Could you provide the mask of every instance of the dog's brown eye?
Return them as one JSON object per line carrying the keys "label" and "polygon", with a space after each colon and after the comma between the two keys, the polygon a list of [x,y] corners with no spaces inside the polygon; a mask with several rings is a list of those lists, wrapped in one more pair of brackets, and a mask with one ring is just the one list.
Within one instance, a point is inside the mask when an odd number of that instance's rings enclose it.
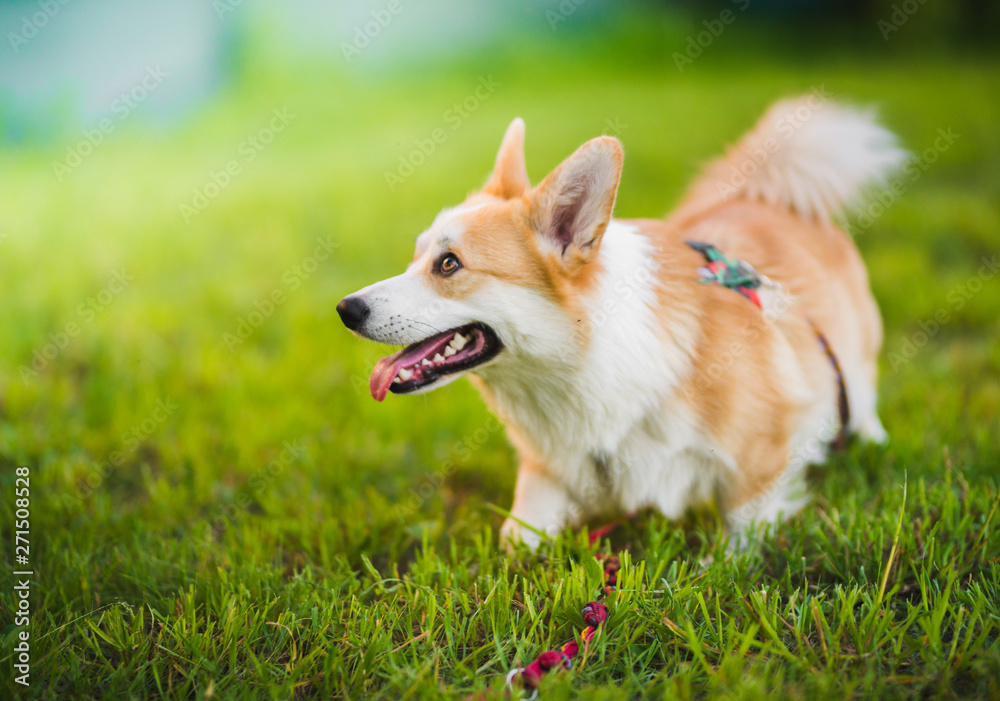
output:
{"label": "dog's brown eye", "polygon": [[462,266],[456,255],[449,253],[442,257],[438,265],[438,270],[441,275],[449,275],[455,272]]}

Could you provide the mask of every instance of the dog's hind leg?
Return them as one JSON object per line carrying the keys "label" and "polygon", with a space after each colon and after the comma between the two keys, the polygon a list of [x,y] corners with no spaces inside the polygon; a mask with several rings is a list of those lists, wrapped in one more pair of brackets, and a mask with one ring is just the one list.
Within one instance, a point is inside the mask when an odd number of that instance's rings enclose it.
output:
{"label": "dog's hind leg", "polygon": [[872,359],[852,372],[849,368],[847,378],[849,399],[851,414],[850,431],[864,441],[870,441],[881,445],[886,443],[889,437],[879,418],[876,405],[877,401],[876,379],[877,375],[876,359]]}
{"label": "dog's hind leg", "polygon": [[882,424],[876,412],[872,410],[867,417],[857,428],[857,435],[863,440],[873,442],[880,445],[886,444],[889,440],[889,436]]}

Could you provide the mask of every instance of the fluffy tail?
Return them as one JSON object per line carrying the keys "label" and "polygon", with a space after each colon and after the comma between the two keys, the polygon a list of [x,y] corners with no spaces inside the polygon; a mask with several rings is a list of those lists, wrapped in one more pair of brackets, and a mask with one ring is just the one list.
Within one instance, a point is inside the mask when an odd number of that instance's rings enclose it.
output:
{"label": "fluffy tail", "polygon": [[871,110],[864,110],[838,105],[819,92],[781,101],[771,107],[748,134],[722,158],[711,164],[692,190],[683,209],[702,208],[718,202],[735,199],[759,200],[791,210],[805,218],[825,222],[856,201],[864,187],[882,182],[905,161],[907,154],[897,143],[896,137],[877,123]]}

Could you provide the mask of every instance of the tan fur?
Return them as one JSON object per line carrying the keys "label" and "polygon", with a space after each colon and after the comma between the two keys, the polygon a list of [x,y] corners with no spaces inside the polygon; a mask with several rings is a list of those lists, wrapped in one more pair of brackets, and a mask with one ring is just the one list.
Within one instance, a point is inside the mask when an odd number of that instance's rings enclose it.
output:
{"label": "tan fur", "polygon": [[[807,320],[812,320],[823,331],[841,362],[863,364],[874,381],[881,328],[879,313],[869,290],[864,266],[849,236],[837,229],[805,221],[769,205],[739,201],[707,209],[701,216],[690,216],[680,221],[631,221],[656,243],[663,269],[668,271],[661,284],[660,313],[665,320],[692,325],[692,334],[699,339],[692,372],[681,392],[718,442],[731,454],[740,456],[743,481],[725,496],[729,508],[749,501],[771,485],[787,464],[788,420],[795,408],[786,397],[786,369],[773,363],[771,357],[777,329],[769,327],[749,301],[725,287],[699,284],[696,269],[704,264],[704,257],[685,244],[685,240],[710,241],[731,257],[750,261],[758,271],[778,281],[796,298],[779,324],[782,338],[791,343],[795,354],[811,371],[798,378],[808,383],[803,389],[827,396],[831,406],[837,401],[835,373]],[[706,380],[711,368],[716,374]]]}
{"label": "tan fur", "polygon": [[[835,374],[807,319],[815,323],[826,336],[842,363],[863,366],[868,380],[874,383],[882,322],[869,289],[866,271],[854,244],[844,232],[831,225],[805,219],[775,205],[741,199],[728,201],[713,197],[707,184],[696,184],[691,195],[668,220],[628,220],[655,244],[661,268],[659,306],[664,330],[682,325],[696,341],[692,371],[678,392],[718,443],[730,454],[740,456],[740,478],[721,494],[724,509],[736,508],[768,490],[788,464],[788,447],[796,408],[787,387],[790,381],[806,383],[795,391],[824,395],[832,406],[838,400]],[[513,214],[503,234],[503,217],[492,211],[478,215],[469,229],[486,266],[504,260],[503,270],[527,286],[549,292],[574,315],[573,300],[585,296],[598,277],[599,267],[590,263],[591,251],[577,252],[568,262],[551,252],[538,258],[537,236],[520,221],[528,197],[519,195],[507,201],[507,210]],[[729,256],[751,262],[758,271],[780,282],[796,301],[775,327],[764,323],[748,300],[728,289],[699,283],[697,268],[705,264],[703,256],[685,244],[686,239],[712,242]],[[779,334],[809,371],[790,379],[785,368],[772,357]],[[522,469],[544,472],[527,445],[521,445]],[[520,168],[522,162],[500,151],[498,166]],[[525,247],[526,258],[497,243],[514,241]],[[728,164],[724,159],[711,172],[723,172]],[[544,213],[531,214],[535,230]],[[741,151],[732,152],[730,159],[743,158]],[[541,186],[551,182],[558,171],[554,171]],[[489,401],[488,388],[477,382]],[[492,182],[506,181],[496,173]],[[504,190],[493,186],[490,195]],[[523,444],[515,429],[514,440]]]}

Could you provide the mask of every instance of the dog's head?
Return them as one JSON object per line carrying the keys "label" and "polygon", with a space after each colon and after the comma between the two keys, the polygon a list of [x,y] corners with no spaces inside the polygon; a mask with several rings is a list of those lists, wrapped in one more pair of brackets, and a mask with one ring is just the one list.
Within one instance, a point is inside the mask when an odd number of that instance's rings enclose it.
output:
{"label": "dog's head", "polygon": [[506,131],[492,174],[484,188],[456,207],[442,211],[429,228],[417,237],[414,257],[404,273],[365,288],[343,299],[336,307],[346,327],[364,337],[387,344],[409,345],[378,362],[369,381],[372,396],[380,402],[389,390],[396,394],[424,392],[443,385],[476,368],[503,364],[507,358],[540,362],[565,357],[567,348],[587,324],[578,301],[598,273],[597,251],[611,217],[623,162],[623,152],[618,140],[605,136],[588,141],[532,190],[523,158],[524,122],[516,118]]}

